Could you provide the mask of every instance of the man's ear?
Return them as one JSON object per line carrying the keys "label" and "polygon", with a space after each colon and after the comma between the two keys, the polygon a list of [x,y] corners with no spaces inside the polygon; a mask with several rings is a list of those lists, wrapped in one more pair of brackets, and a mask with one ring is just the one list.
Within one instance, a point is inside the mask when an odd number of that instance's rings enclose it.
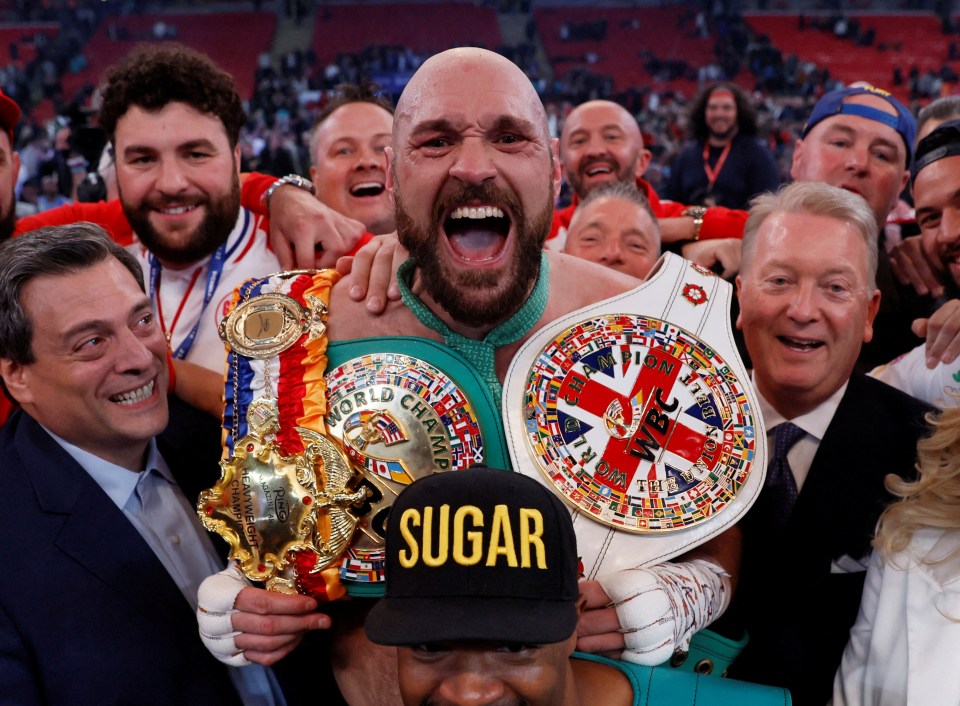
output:
{"label": "man's ear", "polygon": [[[742,278],[738,274],[735,280],[736,296],[739,302],[741,294],[742,288]],[[735,324],[736,329],[742,330],[742,310],[738,310],[737,318]]]}
{"label": "man's ear", "polygon": [[559,139],[553,137],[550,142],[550,147],[552,156],[551,163],[551,177],[553,185],[554,196],[554,203],[559,197],[562,185],[562,169],[559,154]]}
{"label": "man's ear", "polygon": [[394,185],[394,173],[393,168],[395,161],[395,155],[392,147],[388,146],[384,148],[384,154],[386,159],[385,172],[385,187],[387,191],[393,191]]}
{"label": "man's ear", "polygon": [[881,294],[879,289],[873,292],[868,302],[867,309],[867,317],[863,336],[862,340],[864,344],[869,343],[873,338],[874,329],[873,328],[873,323],[879,309]]}
{"label": "man's ear", "polygon": [[29,385],[29,368],[10,359],[0,358],[0,375],[11,397],[17,401],[21,406],[32,401],[32,396]]}
{"label": "man's ear", "polygon": [[652,158],[652,152],[646,149],[642,149],[638,156],[635,173],[635,180],[643,177],[649,165]]}
{"label": "man's ear", "polygon": [[790,175],[792,179],[799,180],[797,176],[800,172],[801,161],[803,157],[803,139],[798,139],[795,143],[791,163]]}

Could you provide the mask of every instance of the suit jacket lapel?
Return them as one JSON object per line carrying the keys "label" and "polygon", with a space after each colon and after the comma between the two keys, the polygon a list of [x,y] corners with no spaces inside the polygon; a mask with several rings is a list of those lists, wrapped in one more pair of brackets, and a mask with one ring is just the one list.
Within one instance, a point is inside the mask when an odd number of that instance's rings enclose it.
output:
{"label": "suit jacket lapel", "polygon": [[17,450],[42,510],[50,514],[64,516],[62,529],[55,541],[57,547],[101,580],[105,588],[152,615],[166,615],[168,610],[190,611],[189,605],[162,564],[135,528],[98,485],[31,417],[23,414],[17,432]]}
{"label": "suit jacket lapel", "polygon": [[878,497],[891,497],[883,489],[883,477],[889,469],[889,445],[883,441],[889,430],[885,419],[871,413],[867,406],[870,396],[862,376],[854,373],[817,451],[791,520],[796,530],[805,534],[807,542],[829,546],[834,561],[846,554],[858,560],[869,551],[870,536],[863,533],[863,518],[879,513]]}

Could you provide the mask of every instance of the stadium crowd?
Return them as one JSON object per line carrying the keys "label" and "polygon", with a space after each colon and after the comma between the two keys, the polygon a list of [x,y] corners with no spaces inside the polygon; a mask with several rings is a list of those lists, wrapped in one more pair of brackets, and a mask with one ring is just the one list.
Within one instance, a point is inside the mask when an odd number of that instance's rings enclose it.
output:
{"label": "stadium crowd", "polygon": [[[84,66],[84,45],[98,26],[142,9],[137,2],[18,3],[22,21],[58,23],[70,31],[23,37],[36,55],[24,62],[14,49],[0,79],[0,374],[5,394],[0,439],[9,522],[26,564],[0,575],[0,701],[27,704],[545,704],[930,704],[960,700],[951,647],[960,640],[960,403],[960,99],[940,95],[957,79],[948,72],[909,76],[909,106],[879,85],[840,83],[824,68],[781,52],[722,2],[698,4],[680,18],[680,30],[716,43],[704,67],[644,54],[650,75],[697,80],[696,95],[629,87],[583,67],[552,77],[539,61],[535,25],[515,47],[459,47],[435,53],[374,44],[324,64],[310,48],[259,57],[251,97],[208,55],[177,43],[179,19],[158,21],[137,47],[74,96],[64,96],[59,79]],[[749,384],[737,412],[758,427],[710,426],[718,408],[694,381],[702,362],[680,379],[652,343],[629,394],[596,391],[631,368],[588,350],[571,358],[583,376],[561,381],[545,402],[589,410],[608,450],[577,452],[578,479],[590,473],[616,517],[599,538],[578,492],[509,472],[513,436],[529,433],[539,413],[531,386],[518,417],[512,368],[578,311],[631,303],[652,315],[672,296],[673,328],[701,332],[730,366],[704,386]],[[230,482],[239,534],[275,533],[249,523],[252,468],[285,467],[282,495],[306,483],[289,458],[320,453],[309,426],[339,437],[366,480],[341,480],[329,455],[315,468],[326,484],[290,507],[263,484],[264,502],[282,516],[313,503],[386,545],[366,554],[359,544],[329,567],[304,566],[305,546],[284,544],[296,583],[264,583],[275,555],[251,560],[243,537],[217,523],[212,485]],[[710,531],[668,534],[658,555],[637,559],[621,539],[628,512],[611,496],[653,495],[657,508],[694,485],[718,433],[766,465],[724,514],[686,506]],[[798,31],[826,32],[862,48],[875,44],[875,31],[841,13],[798,17]],[[529,445],[597,443],[569,409],[554,432]],[[562,23],[561,42],[604,42],[607,23]],[[698,442],[706,450],[681,472],[671,454]],[[625,328],[623,312],[589,344],[598,348]],[[312,529],[332,546],[341,524],[331,519]],[[421,455],[375,455],[417,438]],[[46,124],[29,111],[42,100],[56,106]],[[385,89],[371,79],[404,76],[404,85]],[[731,290],[731,315],[712,303]]]}

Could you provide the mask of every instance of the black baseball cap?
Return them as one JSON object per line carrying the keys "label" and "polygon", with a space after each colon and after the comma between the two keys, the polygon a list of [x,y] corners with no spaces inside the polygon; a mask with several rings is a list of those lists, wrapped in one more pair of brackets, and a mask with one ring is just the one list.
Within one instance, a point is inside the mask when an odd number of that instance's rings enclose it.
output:
{"label": "black baseball cap", "polygon": [[932,163],[948,157],[960,155],[960,119],[944,122],[926,136],[918,143],[914,160],[911,171],[911,179],[915,180],[917,174]]}
{"label": "black baseball cap", "polygon": [[390,511],[386,540],[386,594],[369,613],[364,629],[373,643],[399,645],[470,641],[507,643],[546,644],[560,642],[572,636],[578,621],[578,555],[570,511],[547,487],[519,473],[476,466],[470,470],[440,473],[419,479],[402,492]]}

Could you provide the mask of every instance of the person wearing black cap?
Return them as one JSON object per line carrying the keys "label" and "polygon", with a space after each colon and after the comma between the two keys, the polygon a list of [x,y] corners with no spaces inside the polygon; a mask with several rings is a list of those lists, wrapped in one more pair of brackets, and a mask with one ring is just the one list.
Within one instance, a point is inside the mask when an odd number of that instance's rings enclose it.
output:
{"label": "person wearing black cap", "polygon": [[[957,196],[960,191],[960,120],[951,120],[940,125],[919,142],[912,168],[912,193],[914,198],[917,223],[921,231],[921,243],[926,260],[943,284],[948,301],[943,309],[960,308],[957,297],[960,292],[960,203]],[[942,407],[952,407],[960,404],[957,394],[960,362],[940,360],[931,368],[926,348],[921,345],[891,363],[876,370],[872,374],[879,379],[929,403]],[[960,345],[949,347],[947,352],[960,353]]]}
{"label": "person wearing black cap", "polygon": [[648,703],[707,704],[790,704],[786,690],[636,665],[574,652],[579,611],[577,542],[569,512],[561,501],[543,485],[521,474],[481,467],[455,473],[441,473],[418,480],[400,495],[393,508],[386,539],[387,595],[370,611],[364,629],[374,643],[399,646],[399,682],[404,704],[516,704],[570,706],[602,703],[606,706]]}

